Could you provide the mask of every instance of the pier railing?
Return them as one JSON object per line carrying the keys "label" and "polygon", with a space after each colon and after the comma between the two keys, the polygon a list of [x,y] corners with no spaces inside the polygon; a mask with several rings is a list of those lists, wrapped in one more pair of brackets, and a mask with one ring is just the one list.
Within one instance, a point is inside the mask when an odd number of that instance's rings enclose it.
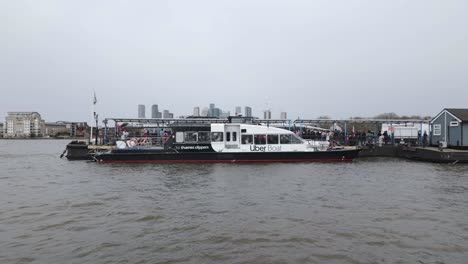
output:
{"label": "pier railing", "polygon": [[[423,135],[423,124],[427,124],[430,120],[402,119],[301,119],[293,120],[271,119],[253,119],[249,120],[254,124],[279,127],[287,129],[298,133],[298,135],[307,140],[331,140],[335,145],[352,146],[360,146],[375,145],[379,144],[379,133],[382,129],[382,124],[389,124],[393,130],[393,125],[399,125],[403,124],[417,128]],[[101,140],[102,144],[111,144],[120,139],[121,131],[121,124],[127,124],[126,128],[134,131],[130,136],[130,138],[136,137],[138,140],[143,134],[142,130],[149,132],[147,136],[151,141],[151,146],[164,146],[163,132],[170,131],[171,127],[184,126],[206,126],[212,123],[225,123],[231,121],[227,118],[183,118],[161,119],[108,118],[103,121],[105,125]],[[423,145],[424,141],[421,135],[416,138],[405,138],[401,141],[402,138],[397,137],[393,134],[384,137],[383,144],[400,144]],[[113,120],[115,125],[111,133],[108,133],[107,121]],[[339,126],[340,130],[333,129]],[[333,136],[328,135],[333,131]],[[425,139],[430,142],[430,138]]]}
{"label": "pier railing", "polygon": [[168,137],[154,136],[152,137],[135,137],[129,138],[122,141],[125,141],[129,147],[139,146],[140,147],[162,147],[164,144],[166,140],[167,142]]}

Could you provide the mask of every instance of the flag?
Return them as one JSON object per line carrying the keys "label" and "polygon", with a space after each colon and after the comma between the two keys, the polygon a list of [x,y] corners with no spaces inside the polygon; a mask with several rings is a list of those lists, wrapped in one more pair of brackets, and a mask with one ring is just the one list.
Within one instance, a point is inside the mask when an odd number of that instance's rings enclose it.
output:
{"label": "flag", "polygon": [[97,99],[95,91],[94,92],[93,104],[96,105],[97,101]]}

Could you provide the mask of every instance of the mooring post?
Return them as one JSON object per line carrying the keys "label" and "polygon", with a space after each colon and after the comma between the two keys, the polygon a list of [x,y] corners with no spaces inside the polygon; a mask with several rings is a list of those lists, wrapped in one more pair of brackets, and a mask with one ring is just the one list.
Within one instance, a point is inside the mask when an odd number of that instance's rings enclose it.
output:
{"label": "mooring post", "polygon": [[375,124],[374,137],[374,145],[376,145],[378,141],[378,131],[377,133],[378,127],[378,123]]}
{"label": "mooring post", "polygon": [[422,126],[423,128],[423,123],[421,120],[420,125],[420,132],[421,130],[420,135],[420,140],[419,145],[423,145],[423,133]]}
{"label": "mooring post", "polygon": [[302,139],[302,120],[300,120],[300,128],[299,126],[300,130],[300,133],[299,134]]}
{"label": "mooring post", "polygon": [[105,119],[103,120],[104,126],[104,145],[107,145],[108,141],[108,136],[107,134],[108,132],[107,121],[108,123],[107,119]]}
{"label": "mooring post", "polygon": [[347,146],[348,141],[347,143],[347,121],[344,121],[344,137],[343,141]]}
{"label": "mooring post", "polygon": [[118,128],[118,124],[117,121],[114,120],[115,127],[114,132],[114,139],[117,140],[118,140],[118,132],[119,134],[118,130],[119,132]]}
{"label": "mooring post", "polygon": [[96,112],[95,117],[96,127],[95,142],[96,147],[98,144],[99,133],[98,122],[98,115]]}

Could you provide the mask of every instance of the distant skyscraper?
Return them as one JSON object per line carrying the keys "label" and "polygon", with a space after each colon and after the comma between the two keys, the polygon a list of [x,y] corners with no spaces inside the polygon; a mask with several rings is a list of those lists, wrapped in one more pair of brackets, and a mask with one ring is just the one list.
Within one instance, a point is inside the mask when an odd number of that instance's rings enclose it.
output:
{"label": "distant skyscraper", "polygon": [[215,117],[219,118],[221,115],[222,114],[222,110],[218,108],[213,108],[215,109],[209,109],[212,110],[211,117]]}
{"label": "distant skyscraper", "polygon": [[281,112],[280,117],[281,120],[286,120],[287,118],[287,113],[285,112]]}
{"label": "distant skyscraper", "polygon": [[158,106],[159,105],[156,104],[152,105],[152,111],[151,118],[159,118],[158,115],[159,111],[158,110]]}
{"label": "distant skyscraper", "polygon": [[244,113],[245,117],[252,117],[252,108],[248,106],[246,106],[245,109]]}
{"label": "distant skyscraper", "polygon": [[221,113],[219,117],[224,118],[226,118],[230,116],[230,111],[224,112],[225,111],[221,111]]}
{"label": "distant skyscraper", "polygon": [[241,108],[242,107],[238,106],[235,108],[235,113],[236,117],[237,115],[241,115],[242,113]]}
{"label": "distant skyscraper", "polygon": [[215,104],[211,103],[209,106],[208,113],[206,114],[210,117],[215,117],[216,115]]}
{"label": "distant skyscraper", "polygon": [[193,114],[193,116],[197,116],[196,117],[200,116],[200,108],[198,107],[194,107]]}
{"label": "distant skyscraper", "polygon": [[138,118],[145,118],[145,105],[140,104],[139,106],[138,104]]}
{"label": "distant skyscraper", "polygon": [[205,107],[206,108],[203,108],[201,112],[201,116],[206,116],[204,117],[208,116],[209,110],[209,109]]}
{"label": "distant skyscraper", "polygon": [[170,114],[169,110],[163,110],[163,118],[171,118],[170,116],[171,112]]}
{"label": "distant skyscraper", "polygon": [[269,110],[265,110],[264,113],[264,119],[271,119],[271,111]]}

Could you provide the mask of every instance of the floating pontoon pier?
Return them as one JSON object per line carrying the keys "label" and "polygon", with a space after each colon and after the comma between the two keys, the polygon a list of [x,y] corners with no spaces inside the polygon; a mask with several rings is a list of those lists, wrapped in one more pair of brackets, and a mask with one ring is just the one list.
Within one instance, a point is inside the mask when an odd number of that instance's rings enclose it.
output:
{"label": "floating pontoon pier", "polygon": [[[378,145],[378,133],[384,123],[390,126],[407,126],[416,127],[420,131],[429,124],[430,120],[410,119],[303,119],[292,120],[272,119],[259,119],[240,117],[218,118],[202,118],[194,117],[192,118],[176,118],[166,119],[158,118],[152,119],[130,118],[107,118],[103,120],[104,126],[102,130],[101,145],[88,145],[83,142],[72,142],[67,145],[67,153],[66,157],[71,160],[76,159],[92,159],[96,152],[103,151],[111,149],[113,144],[119,137],[119,131],[124,124],[126,129],[135,131],[142,130],[150,131],[155,129],[161,131],[170,127],[185,126],[194,126],[207,127],[214,123],[225,123],[229,122],[246,123],[261,125],[281,127],[298,131],[305,139],[307,135],[302,135],[303,130],[326,131],[334,130],[331,128],[337,126],[343,130],[340,133],[343,141],[339,143],[346,146],[345,139],[354,134],[353,125],[365,125],[373,129],[370,138],[370,142],[367,134],[366,145],[358,145],[362,150],[359,155],[361,157],[400,157],[410,159],[425,161],[447,163],[464,163],[468,162],[468,151],[447,149],[442,149],[431,147],[423,147],[423,138],[420,136],[411,142],[401,142],[392,138],[390,142],[381,146]],[[148,134],[152,144],[161,144],[161,134]],[[113,122],[114,127],[108,127],[109,122]],[[333,126],[328,129],[322,126]]]}

